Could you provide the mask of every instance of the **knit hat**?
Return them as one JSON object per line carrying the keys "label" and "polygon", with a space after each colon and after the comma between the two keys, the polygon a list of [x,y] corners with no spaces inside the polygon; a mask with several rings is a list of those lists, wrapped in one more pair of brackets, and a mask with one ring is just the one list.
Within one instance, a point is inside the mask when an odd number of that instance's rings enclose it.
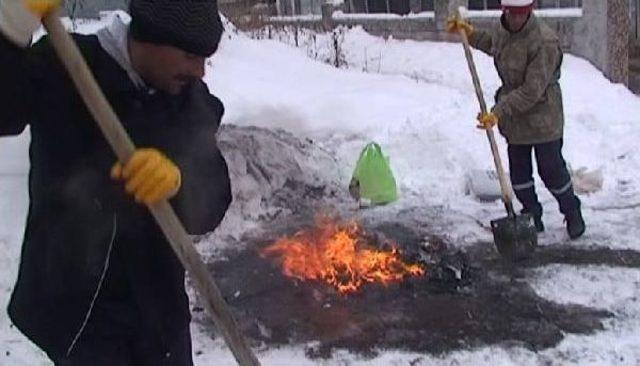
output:
{"label": "knit hat", "polygon": [[139,41],[174,46],[190,53],[205,57],[209,57],[216,51],[224,29],[219,14],[216,0],[132,0],[130,6],[131,23],[130,28],[131,37]]}

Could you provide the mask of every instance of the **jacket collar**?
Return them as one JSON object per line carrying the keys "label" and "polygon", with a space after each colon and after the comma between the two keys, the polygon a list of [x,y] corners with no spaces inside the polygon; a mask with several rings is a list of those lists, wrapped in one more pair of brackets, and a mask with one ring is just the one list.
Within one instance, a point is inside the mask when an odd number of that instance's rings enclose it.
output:
{"label": "jacket collar", "polygon": [[99,30],[96,34],[100,44],[104,51],[108,53],[123,69],[136,87],[142,89],[146,88],[144,81],[134,69],[130,58],[128,48],[129,38],[129,26],[122,21],[119,16],[116,15],[113,19],[112,23],[108,26]]}

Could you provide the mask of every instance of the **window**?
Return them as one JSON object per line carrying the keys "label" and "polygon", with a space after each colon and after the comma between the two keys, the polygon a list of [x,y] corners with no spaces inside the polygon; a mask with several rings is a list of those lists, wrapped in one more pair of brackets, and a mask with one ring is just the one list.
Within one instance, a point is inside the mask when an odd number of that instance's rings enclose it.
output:
{"label": "window", "polygon": [[582,8],[582,0],[538,0],[538,8]]}
{"label": "window", "polygon": [[355,13],[382,13],[397,12],[402,11],[406,1],[406,8],[408,8],[409,2],[408,0],[348,0],[350,12]]}
{"label": "window", "polygon": [[501,1],[499,0],[469,0],[469,9],[472,10],[481,10],[500,9],[501,7]]}
{"label": "window", "polygon": [[[347,12],[354,13],[391,13],[403,15],[410,13],[412,9],[411,7],[412,1],[410,0],[345,0]],[[419,9],[414,9],[420,11],[434,11],[434,0],[419,0],[418,5]]]}
{"label": "window", "polygon": [[388,8],[390,4],[388,3],[391,1],[379,0],[367,0],[367,8],[369,13],[387,13],[389,9]]}
{"label": "window", "polygon": [[[582,7],[582,0],[538,0],[536,8],[567,8]],[[482,10],[501,9],[501,0],[469,0],[469,9],[476,10]]]}
{"label": "window", "polygon": [[421,7],[420,11],[434,11],[435,7],[434,4],[434,0],[421,0],[420,3],[420,7]]}
{"label": "window", "polygon": [[408,0],[390,0],[388,1],[389,5],[389,12],[391,13],[403,15],[410,13],[411,9],[410,8],[410,1]]}

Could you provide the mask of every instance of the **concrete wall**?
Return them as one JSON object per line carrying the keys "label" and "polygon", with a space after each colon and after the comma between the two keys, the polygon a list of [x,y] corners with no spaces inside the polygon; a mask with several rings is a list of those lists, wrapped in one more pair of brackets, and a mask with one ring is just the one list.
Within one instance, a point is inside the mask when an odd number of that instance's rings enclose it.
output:
{"label": "concrete wall", "polygon": [[[559,37],[560,43],[563,51],[573,53],[575,45],[576,24],[580,23],[581,19],[576,17],[540,17],[539,19],[553,29]],[[498,18],[490,18],[483,17],[479,18],[471,18],[471,20],[477,28],[488,30],[497,26]]]}
{"label": "concrete wall", "polygon": [[[407,39],[458,42],[457,36],[445,32],[446,20],[455,7],[443,6],[436,6],[436,12],[430,14],[424,13],[419,16],[408,17],[392,16],[384,18],[374,15],[370,16],[359,14],[346,14],[338,16],[334,15],[332,19],[334,25],[354,26],[359,24],[368,32],[374,35],[386,37],[391,36],[398,39]],[[574,40],[574,25],[581,18],[571,17],[544,17],[543,21],[550,25],[559,35],[563,49],[571,53]],[[296,25],[304,27],[321,28],[312,24],[321,22],[321,20],[298,19],[290,17],[278,18],[274,17],[268,20],[269,25]],[[489,30],[494,28],[498,21],[497,17],[484,17],[471,17],[470,21],[479,29]]]}
{"label": "concrete wall", "polygon": [[629,0],[630,6],[631,17],[631,21],[630,28],[631,36],[637,43],[640,38],[640,0]]}
{"label": "concrete wall", "polygon": [[[603,72],[611,81],[628,85],[629,75],[629,65],[628,60],[630,28],[630,10],[629,0],[583,0],[583,11],[581,17],[571,16],[545,16],[541,13],[540,19],[557,32],[563,50],[587,59]],[[449,34],[445,30],[446,19],[459,6],[468,4],[468,0],[435,0],[435,11],[431,16],[424,14],[404,17],[396,16],[387,17],[345,14],[339,16],[333,15],[330,20],[325,20],[326,24],[350,26],[360,25],[369,33],[385,37],[392,36],[399,39],[408,39],[442,41],[458,41],[457,37]],[[267,23],[274,25],[296,25],[316,29],[322,29],[322,20],[307,20],[302,22],[289,18],[284,19],[272,18]],[[492,29],[497,25],[499,17],[470,17],[471,22],[479,29]]]}
{"label": "concrete wall", "polygon": [[598,16],[598,14],[607,15],[607,1],[597,0],[593,1],[585,0],[583,4],[583,18],[574,25],[574,44],[572,48],[572,52],[577,55],[588,59],[596,65],[605,65],[607,59],[606,50],[603,43],[607,28],[607,21],[606,16]]}
{"label": "concrete wall", "polygon": [[397,19],[357,18],[353,18],[346,16],[343,18],[334,18],[335,24],[349,26],[361,25],[367,32],[378,36],[387,37],[392,36],[399,39],[434,40],[442,40],[442,34],[437,29],[435,18],[409,18],[401,20]]}
{"label": "concrete wall", "polygon": [[612,81],[628,85],[629,77],[629,42],[632,36],[631,11],[629,0],[583,0],[583,18],[574,24],[574,34],[571,52],[589,60],[600,69]]}
{"label": "concrete wall", "polygon": [[115,10],[119,9],[124,10],[128,9],[129,0],[66,0],[64,3],[64,15],[71,15],[78,18],[99,18],[99,11],[110,10]]}
{"label": "concrete wall", "polygon": [[607,58],[604,71],[605,75],[613,81],[628,85],[629,79],[629,49],[630,29],[629,0],[610,0],[607,2],[609,6],[607,16]]}
{"label": "concrete wall", "polygon": [[269,2],[258,0],[229,0],[225,1],[218,1],[218,7],[221,12],[230,19],[239,17],[240,16],[250,16],[261,11],[268,12],[269,15],[277,15],[276,8],[275,9],[276,3],[273,1]]}
{"label": "concrete wall", "polygon": [[[629,38],[633,35],[631,19],[632,9],[635,9],[637,0],[613,0],[583,0],[583,17],[547,17],[541,18],[558,33],[564,50],[589,60],[613,81],[628,84],[629,77],[628,72]],[[402,39],[449,41],[457,40],[444,31],[447,17],[459,6],[468,5],[468,0],[435,0],[433,17],[393,17],[385,18],[375,17],[329,16],[333,11],[323,11],[325,20],[280,20],[274,17],[268,23],[276,25],[295,25],[319,30],[342,25],[349,26],[360,25],[371,34]],[[263,15],[276,14],[275,1],[269,6],[263,5],[264,9],[255,6],[260,0],[219,0],[219,6],[222,12],[231,19],[245,19],[250,25],[255,18],[263,19]],[[127,9],[129,0],[66,0],[65,10],[77,17],[98,17],[100,10]],[[497,18],[478,17],[470,19],[480,29],[489,29],[496,25]],[[311,7],[313,2],[313,12],[317,13],[316,7],[320,0],[304,0],[298,3]],[[415,8],[419,7],[416,0],[412,0],[410,4]],[[246,14],[248,9],[255,11],[261,14]],[[280,0],[280,3],[287,3],[291,0]],[[263,25],[261,20],[258,25]]]}

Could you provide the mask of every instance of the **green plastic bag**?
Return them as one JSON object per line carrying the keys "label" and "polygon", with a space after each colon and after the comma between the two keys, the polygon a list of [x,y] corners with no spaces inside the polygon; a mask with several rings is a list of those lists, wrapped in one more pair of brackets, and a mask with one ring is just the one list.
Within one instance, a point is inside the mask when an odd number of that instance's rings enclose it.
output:
{"label": "green plastic bag", "polygon": [[396,182],[390,167],[388,158],[383,155],[381,147],[377,143],[371,142],[365,146],[360,155],[354,171],[350,186],[350,191],[355,198],[362,200],[367,200],[376,205],[386,204],[394,201],[398,199]]}

